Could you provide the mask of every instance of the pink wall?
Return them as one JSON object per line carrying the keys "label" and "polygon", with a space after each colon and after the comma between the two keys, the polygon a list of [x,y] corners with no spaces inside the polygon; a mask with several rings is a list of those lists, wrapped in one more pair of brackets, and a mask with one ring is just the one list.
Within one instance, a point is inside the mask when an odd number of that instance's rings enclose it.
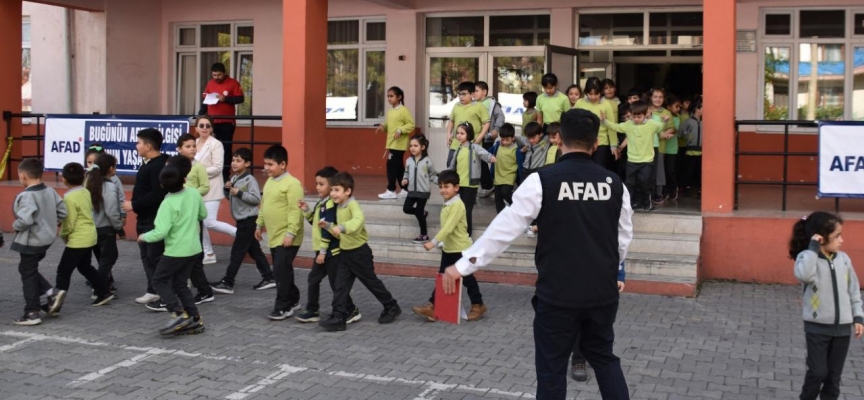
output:
{"label": "pink wall", "polygon": [[159,89],[160,75],[159,66],[162,62],[158,32],[163,29],[159,23],[160,3],[146,0],[107,1],[106,17],[107,21],[106,36],[107,40],[106,63],[106,97],[108,113],[120,113],[143,114],[160,112],[160,103],[161,93]]}

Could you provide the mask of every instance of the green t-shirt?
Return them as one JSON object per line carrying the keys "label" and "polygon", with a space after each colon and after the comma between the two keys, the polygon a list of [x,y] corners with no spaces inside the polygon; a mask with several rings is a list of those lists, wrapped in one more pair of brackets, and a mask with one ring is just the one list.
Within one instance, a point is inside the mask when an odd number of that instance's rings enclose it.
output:
{"label": "green t-shirt", "polygon": [[499,145],[496,156],[496,162],[494,165],[495,175],[493,185],[515,185],[518,166],[517,162],[516,153],[518,150],[518,146],[514,144],[510,147]]}
{"label": "green t-shirt", "polygon": [[522,124],[523,132],[528,123],[532,122],[536,122],[535,121],[537,115],[537,111],[534,109],[529,109],[522,113]]}
{"label": "green t-shirt", "polygon": [[192,167],[186,178],[186,182],[185,186],[196,190],[202,197],[208,194],[210,189],[209,178],[205,167],[196,160],[192,160]]}
{"label": "green t-shirt", "polygon": [[94,247],[97,243],[97,234],[95,224],[92,216],[93,212],[93,208],[90,191],[81,186],[69,189],[65,194],[63,198],[67,211],[67,215],[62,221],[61,229],[59,235],[66,243],[66,247],[77,249]]}
{"label": "green t-shirt", "polygon": [[178,192],[167,194],[159,207],[154,224],[154,229],[143,235],[143,241],[150,243],[165,240],[165,246],[164,255],[171,257],[190,257],[202,252],[201,242],[197,240],[200,230],[199,222],[204,220],[207,215],[202,198],[197,192],[187,188]]}
{"label": "green t-shirt", "polygon": [[471,161],[469,158],[472,152],[466,147],[460,149],[463,151],[457,151],[456,157],[456,171],[459,176],[460,180],[460,187],[475,188],[479,186],[470,184],[470,165]]}
{"label": "green t-shirt", "polygon": [[[404,105],[401,105],[388,111],[385,120],[385,124],[381,127],[387,135],[385,146],[386,148],[394,150],[406,151],[408,148],[410,135],[415,130],[415,122],[409,110]],[[401,132],[399,139],[394,139],[397,129]]]}
{"label": "green t-shirt", "polygon": [[[574,107],[576,109],[584,109],[590,111],[602,120],[601,113],[608,120],[616,121],[617,109],[612,106],[612,102],[602,97],[597,103],[592,103],[585,98],[581,98],[576,103]],[[612,134],[605,126],[601,125],[598,134],[598,146],[606,146],[617,147],[618,144],[617,135]]]}
{"label": "green t-shirt", "polygon": [[[664,108],[660,110],[652,113],[652,119],[662,124],[663,126],[663,132],[672,129],[674,134],[675,128],[671,112]],[[677,154],[677,145],[678,141],[676,137],[668,139],[659,139],[658,144],[658,151],[662,154]],[[668,116],[668,120],[664,121],[663,117],[665,117]]]}
{"label": "green t-shirt", "polygon": [[472,245],[467,230],[467,218],[465,206],[458,194],[445,202],[441,212],[441,228],[434,238],[433,243],[444,242],[444,246],[443,251],[447,253],[458,253],[466,250]]}
{"label": "green t-shirt", "polygon": [[663,125],[656,121],[650,119],[641,124],[637,125],[631,121],[627,121],[620,124],[616,124],[607,119],[603,122],[610,130],[623,133],[627,136],[627,140],[628,144],[627,148],[628,162],[635,163],[644,163],[653,162],[654,158],[654,142],[658,136],[663,130]]}
{"label": "green t-shirt", "polygon": [[352,250],[360,247],[367,243],[368,239],[368,234],[365,228],[365,216],[358,202],[353,197],[348,200],[346,204],[341,204],[337,206],[337,214],[336,219],[341,231],[339,238],[340,242],[340,250]]}
{"label": "green t-shirt", "polygon": [[483,125],[490,121],[488,110],[484,107],[482,103],[477,102],[473,102],[467,105],[460,103],[456,104],[450,114],[450,119],[453,123],[452,140],[450,147],[451,151],[457,149],[460,143],[456,139],[456,133],[459,125],[464,122],[468,122],[473,128],[475,138],[480,135]]}
{"label": "green t-shirt", "polygon": [[293,237],[292,247],[299,247],[302,243],[304,228],[303,224],[304,216],[298,205],[303,198],[303,187],[296,178],[286,172],[279,176],[268,178],[264,186],[260,210],[256,222],[257,226],[266,228],[269,248],[282,247],[285,237]]}
{"label": "green t-shirt", "polygon": [[554,122],[560,122],[561,114],[565,112],[571,108],[569,98],[564,94],[557,90],[554,96],[548,96],[545,92],[539,96],[536,101],[536,110],[542,114],[543,124],[547,125]]}

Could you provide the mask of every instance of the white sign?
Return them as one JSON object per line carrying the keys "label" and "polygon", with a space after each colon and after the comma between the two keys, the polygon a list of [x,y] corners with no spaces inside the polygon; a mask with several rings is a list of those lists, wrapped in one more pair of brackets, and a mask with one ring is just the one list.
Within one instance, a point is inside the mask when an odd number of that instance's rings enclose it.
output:
{"label": "white sign", "polygon": [[351,97],[326,97],[326,120],[357,120],[357,109],[358,97],[353,96]]}
{"label": "white sign", "polygon": [[846,122],[820,122],[819,127],[819,169],[818,196],[826,197],[864,198],[864,123]]}

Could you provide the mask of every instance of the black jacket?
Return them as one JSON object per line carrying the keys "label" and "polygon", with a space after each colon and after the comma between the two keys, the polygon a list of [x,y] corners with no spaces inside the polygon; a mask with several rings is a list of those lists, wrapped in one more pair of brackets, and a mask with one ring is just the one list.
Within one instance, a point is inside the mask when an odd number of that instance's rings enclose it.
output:
{"label": "black jacket", "polygon": [[169,156],[165,154],[161,154],[143,164],[138,170],[132,194],[132,206],[137,218],[136,229],[139,234],[153,229],[156,215],[159,207],[166,194],[160,183],[160,174]]}

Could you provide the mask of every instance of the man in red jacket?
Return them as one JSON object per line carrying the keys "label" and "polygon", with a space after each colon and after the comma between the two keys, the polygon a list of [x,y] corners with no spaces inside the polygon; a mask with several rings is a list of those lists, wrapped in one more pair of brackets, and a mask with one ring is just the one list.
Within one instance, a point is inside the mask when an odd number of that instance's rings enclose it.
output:
{"label": "man in red jacket", "polygon": [[240,83],[227,75],[225,66],[221,63],[214,63],[211,68],[212,78],[207,84],[202,95],[202,99],[209,94],[214,94],[218,100],[216,104],[204,104],[203,99],[198,114],[202,115],[208,115],[214,118],[213,135],[222,143],[225,150],[223,169],[223,179],[227,180],[230,173],[230,167],[232,156],[232,144],[236,123],[235,119],[220,119],[219,116],[235,116],[235,105],[244,103],[245,99]]}

